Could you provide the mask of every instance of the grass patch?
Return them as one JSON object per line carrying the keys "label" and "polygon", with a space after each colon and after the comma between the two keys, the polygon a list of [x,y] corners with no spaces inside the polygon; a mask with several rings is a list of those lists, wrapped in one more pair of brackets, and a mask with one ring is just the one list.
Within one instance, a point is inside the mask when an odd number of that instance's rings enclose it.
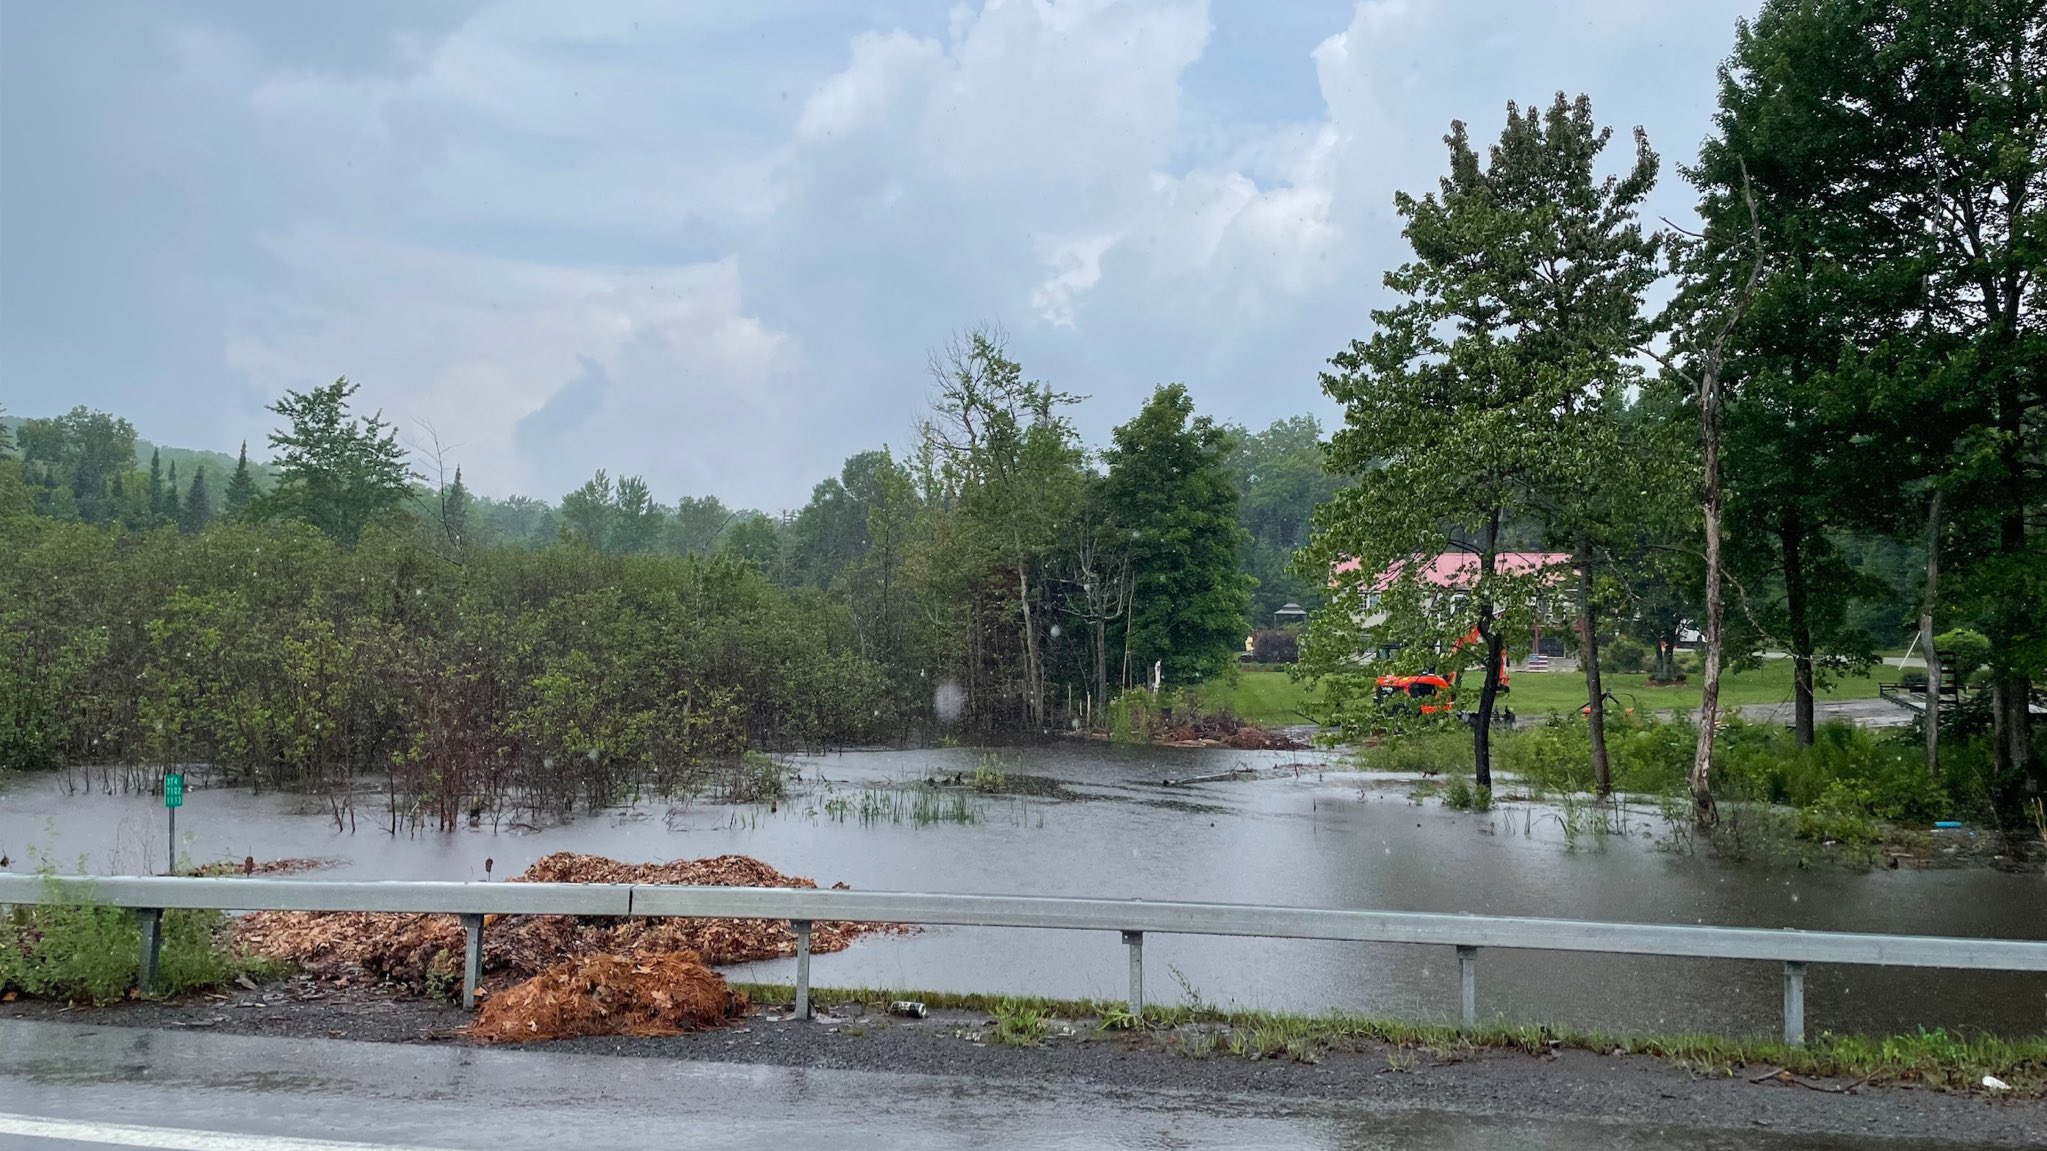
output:
{"label": "grass patch", "polygon": [[1244,665],[1234,680],[1203,685],[1203,694],[1218,710],[1226,710],[1248,723],[1264,726],[1310,723],[1315,690],[1313,684],[1296,682],[1284,667],[1268,665]]}
{"label": "grass patch", "polygon": [[[1319,692],[1315,682],[1296,682],[1284,669],[1252,664],[1243,668],[1234,682],[1203,685],[1204,698],[1249,722],[1265,725],[1311,722]],[[1585,707],[1586,691],[1582,672],[1512,672],[1511,690],[1500,703],[1527,720],[1538,720],[1548,712],[1570,712]],[[1700,676],[1685,685],[1651,687],[1645,674],[1606,672],[1602,677],[1603,687],[1620,701],[1617,711],[1632,709],[1643,715],[1670,710],[1696,712],[1703,698]],[[1767,660],[1756,668],[1725,673],[1721,687],[1721,707],[1787,703],[1792,697],[1792,660]],[[1882,684],[1898,682],[1901,669],[1882,664],[1864,674],[1841,677],[1817,694],[1818,698],[1839,700],[1875,698]],[[1468,677],[1466,695],[1476,699],[1476,680]]]}
{"label": "grass patch", "polygon": [[[1568,712],[1583,708],[1587,701],[1583,672],[1515,672],[1504,704],[1524,717],[1539,717],[1549,712]],[[1695,712],[1703,701],[1702,677],[1695,675],[1685,684],[1652,688],[1645,674],[1604,672],[1601,685],[1619,700],[1619,710],[1633,709],[1639,714],[1671,710]],[[1787,659],[1766,660],[1759,667],[1723,674],[1720,701],[1721,708],[1790,702],[1793,694],[1793,661]],[[1897,682],[1900,669],[1886,665],[1871,668],[1867,674],[1840,677],[1815,695],[1820,699],[1863,699],[1877,697],[1881,684]]]}
{"label": "grass patch", "polygon": [[[1447,1059],[1492,1049],[1540,1053],[1564,1048],[1658,1058],[1703,1074],[1728,1076],[1754,1068],[1781,1069],[1796,1076],[1921,1085],[1954,1092],[1980,1093],[1983,1075],[1995,1076],[2011,1086],[2010,1096],[2047,1099],[2047,1035],[2018,1038],[1952,1034],[1939,1028],[1896,1036],[1820,1035],[1804,1047],[1772,1040],[1689,1034],[1614,1035],[1547,1026],[1495,1022],[1468,1029],[1449,1024],[1345,1014],[1311,1015],[1223,1009],[1197,1004],[1146,1006],[1141,1031],[1160,1037],[1162,1049],[1193,1057],[1230,1056],[1312,1062],[1329,1052],[1362,1051],[1390,1044],[1389,1067],[1410,1065],[1414,1050]],[[867,1005],[882,1011],[890,1001],[913,998],[933,1008],[986,1012],[1000,1031],[1005,1017],[1043,1027],[1056,1018],[1109,1030],[1111,1019],[1132,1030],[1127,1007],[1119,1002],[925,991],[815,988],[813,1001]],[[734,984],[758,1004],[790,1003],[794,988],[780,984]]]}

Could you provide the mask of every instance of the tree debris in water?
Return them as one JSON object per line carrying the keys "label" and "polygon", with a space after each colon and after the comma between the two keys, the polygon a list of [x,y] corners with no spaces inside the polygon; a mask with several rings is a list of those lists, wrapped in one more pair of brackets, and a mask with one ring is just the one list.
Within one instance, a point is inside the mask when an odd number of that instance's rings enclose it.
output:
{"label": "tree debris in water", "polygon": [[731,990],[723,977],[709,969],[693,951],[588,955],[553,965],[531,978],[487,999],[469,1033],[483,1042],[527,1042],[588,1035],[658,1036],[719,1027],[745,1014],[750,1004],[744,994]]}
{"label": "tree debris in water", "polygon": [[[536,976],[564,962],[604,954],[628,956],[640,963],[665,953],[687,953],[715,965],[792,956],[796,940],[786,921],[512,915],[491,918],[484,933],[483,962],[485,989]],[[256,912],[238,919],[234,929],[241,944],[256,954],[293,963],[316,978],[348,983],[363,978],[395,984],[418,993],[443,992],[451,975],[458,981],[465,936],[457,918],[445,914]],[[753,858],[735,855],[661,863],[629,864],[597,856],[558,852],[538,860],[513,882],[621,883],[816,888],[812,879],[785,875]],[[812,929],[813,953],[841,951],[859,936],[907,930],[897,925],[817,922]]]}

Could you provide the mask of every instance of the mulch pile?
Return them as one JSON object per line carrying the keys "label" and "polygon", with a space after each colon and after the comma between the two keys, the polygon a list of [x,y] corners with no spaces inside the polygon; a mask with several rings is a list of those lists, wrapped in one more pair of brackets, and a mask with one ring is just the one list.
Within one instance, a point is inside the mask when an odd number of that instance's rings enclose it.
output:
{"label": "mulch pile", "polygon": [[[649,966],[664,954],[687,954],[700,963],[729,964],[794,955],[795,938],[786,921],[532,916],[490,917],[484,934],[483,963],[485,993],[593,956],[611,955]],[[235,936],[252,953],[296,964],[303,972],[341,985],[361,981],[394,984],[419,994],[458,985],[464,934],[456,917],[425,914],[256,912],[236,920]],[[812,879],[785,875],[757,860],[737,855],[665,863],[629,864],[595,856],[559,852],[538,860],[513,882],[622,883],[816,888]],[[901,926],[818,922],[812,929],[812,950],[818,954],[842,950],[862,935],[904,931]]]}
{"label": "mulch pile", "polygon": [[591,1035],[660,1036],[722,1026],[748,1012],[748,997],[730,989],[723,977],[707,968],[693,951],[672,951],[634,955],[595,954],[553,965],[532,978],[486,999],[469,1033],[483,1042],[523,1042]]}
{"label": "mulch pile", "polygon": [[1160,742],[1180,746],[1216,746],[1242,750],[1305,750],[1308,746],[1283,733],[1243,723],[1228,715],[1217,716],[1203,715],[1193,721],[1168,728],[1160,738]]}
{"label": "mulch pile", "polygon": [[185,874],[206,877],[218,877],[256,875],[294,874],[324,869],[338,865],[342,861],[326,858],[290,858],[260,861],[249,855],[243,862],[218,861],[202,865]]}

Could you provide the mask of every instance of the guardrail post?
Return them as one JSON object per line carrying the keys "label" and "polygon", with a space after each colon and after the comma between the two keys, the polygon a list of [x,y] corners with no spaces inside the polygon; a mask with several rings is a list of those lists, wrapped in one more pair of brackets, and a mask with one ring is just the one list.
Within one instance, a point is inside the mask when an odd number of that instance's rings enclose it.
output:
{"label": "guardrail post", "polygon": [[810,972],[812,948],[812,922],[807,920],[791,920],[791,927],[796,936],[796,981],[793,1016],[799,1019],[807,1019],[811,1016],[810,985]]}
{"label": "guardrail post", "polygon": [[154,991],[158,980],[161,948],[163,910],[159,908],[138,908],[135,913],[141,929],[139,961],[138,988],[144,995]]}
{"label": "guardrail post", "polygon": [[1460,1024],[1466,1029],[1476,1027],[1477,1019],[1476,986],[1476,967],[1477,947],[1458,945],[1456,949],[1459,971],[1460,995]]}
{"label": "guardrail post", "polygon": [[482,941],[484,918],[483,914],[463,914],[461,918],[464,926],[466,938],[462,993],[462,1002],[464,1010],[471,1010],[475,1008],[476,994],[480,984],[482,972]]}
{"label": "guardrail post", "polygon": [[1784,1040],[1788,1045],[1801,1046],[1805,1043],[1804,1002],[1806,963],[1799,961],[1786,961],[1784,965],[1784,991],[1783,1008]]}
{"label": "guardrail post", "polygon": [[1144,1003],[1142,953],[1144,932],[1126,930],[1121,933],[1122,940],[1129,948],[1129,981],[1128,1004],[1133,1019],[1141,1019]]}

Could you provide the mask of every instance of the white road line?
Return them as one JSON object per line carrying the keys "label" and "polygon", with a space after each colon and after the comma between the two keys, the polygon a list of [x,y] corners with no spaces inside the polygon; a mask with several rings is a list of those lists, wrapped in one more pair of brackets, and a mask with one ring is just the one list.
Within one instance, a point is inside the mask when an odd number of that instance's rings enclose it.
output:
{"label": "white road line", "polygon": [[388,1144],[218,1132],[181,1128],[153,1127],[46,1118],[0,1112],[0,1134],[106,1145],[158,1149],[162,1151],[432,1151],[436,1149]]}

